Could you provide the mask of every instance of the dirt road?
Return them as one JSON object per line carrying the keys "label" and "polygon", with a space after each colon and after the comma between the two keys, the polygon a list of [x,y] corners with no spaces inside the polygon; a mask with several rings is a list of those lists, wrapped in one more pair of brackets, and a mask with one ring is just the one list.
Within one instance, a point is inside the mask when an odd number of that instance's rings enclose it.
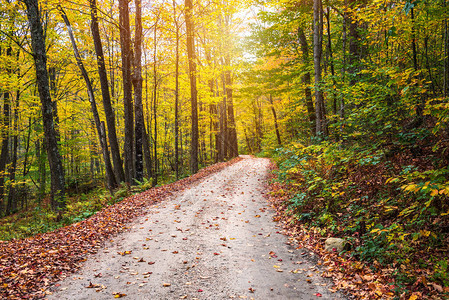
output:
{"label": "dirt road", "polygon": [[342,299],[339,295],[328,291],[329,283],[319,276],[319,272],[308,260],[308,254],[287,244],[289,240],[281,234],[272,219],[272,212],[264,196],[264,181],[267,175],[268,159],[247,158],[205,179],[195,186],[161,204],[150,207],[148,214],[133,225],[130,231],[117,237],[96,255],[86,261],[84,267],[77,273],[58,283],[49,299],[110,299],[121,296],[127,299],[317,299]]}

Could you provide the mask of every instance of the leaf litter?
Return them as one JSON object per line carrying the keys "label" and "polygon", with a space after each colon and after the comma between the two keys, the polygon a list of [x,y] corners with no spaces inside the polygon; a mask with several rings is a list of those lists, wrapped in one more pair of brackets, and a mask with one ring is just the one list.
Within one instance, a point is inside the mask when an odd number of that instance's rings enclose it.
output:
{"label": "leaf litter", "polygon": [[[236,158],[228,162],[215,164],[200,170],[197,174],[170,184],[150,189],[142,193],[131,196],[113,205],[105,207],[89,218],[51,232],[36,235],[25,239],[6,241],[0,241],[0,298],[17,299],[38,299],[43,298],[49,293],[47,289],[51,284],[60,280],[79,269],[88,256],[97,253],[109,238],[128,229],[128,224],[145,213],[145,209],[149,206],[162,201],[175,192],[182,191],[200,180],[229,166],[243,159]],[[115,293],[113,297],[118,298],[126,296],[125,294]],[[130,255],[132,251],[122,251],[119,255]],[[92,288],[96,285],[91,282]]]}

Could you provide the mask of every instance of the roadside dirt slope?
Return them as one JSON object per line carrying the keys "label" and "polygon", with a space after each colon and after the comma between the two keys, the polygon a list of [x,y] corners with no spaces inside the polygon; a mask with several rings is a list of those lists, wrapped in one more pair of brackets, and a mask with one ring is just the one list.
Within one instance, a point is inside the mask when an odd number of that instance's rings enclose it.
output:
{"label": "roadside dirt slope", "polygon": [[217,173],[206,178],[197,185],[173,196],[165,202],[149,207],[146,215],[134,223],[130,231],[118,236],[96,255],[90,258],[79,272],[58,283],[49,299],[110,299],[121,296],[127,299],[227,299],[231,298],[278,299],[342,299],[340,295],[328,291],[330,283],[319,276],[319,271],[307,260],[308,253],[289,245],[288,239],[279,233],[275,223],[271,220],[273,213],[264,197],[264,181],[267,176],[269,160],[247,157]]}

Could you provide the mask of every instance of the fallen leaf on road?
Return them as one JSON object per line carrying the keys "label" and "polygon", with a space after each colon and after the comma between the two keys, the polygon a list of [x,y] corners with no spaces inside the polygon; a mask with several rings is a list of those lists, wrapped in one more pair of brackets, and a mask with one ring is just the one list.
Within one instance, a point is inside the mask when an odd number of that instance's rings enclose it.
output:
{"label": "fallen leaf on road", "polygon": [[163,283],[163,287],[168,287],[172,285],[169,283]]}
{"label": "fallen leaf on road", "polygon": [[116,292],[114,294],[113,292],[114,298],[119,298],[127,296],[125,295],[127,294]]}
{"label": "fallen leaf on road", "polygon": [[92,282],[90,282],[90,284],[84,288],[98,288],[101,286],[98,284],[92,284]]}

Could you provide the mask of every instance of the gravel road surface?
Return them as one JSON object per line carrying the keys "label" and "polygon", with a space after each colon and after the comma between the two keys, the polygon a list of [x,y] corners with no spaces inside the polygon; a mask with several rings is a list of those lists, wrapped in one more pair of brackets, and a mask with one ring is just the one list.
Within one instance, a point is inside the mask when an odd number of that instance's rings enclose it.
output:
{"label": "gravel road surface", "polygon": [[146,216],[133,223],[129,231],[116,237],[95,255],[88,259],[80,271],[56,284],[48,299],[112,299],[122,297],[126,299],[324,299],[343,299],[341,295],[329,292],[330,282],[319,276],[319,270],[310,262],[309,253],[301,249],[295,249],[272,220],[273,212],[264,196],[264,184],[268,173],[269,159],[246,157],[244,159],[215,174],[206,178],[198,184],[157,205],[150,207]]}

